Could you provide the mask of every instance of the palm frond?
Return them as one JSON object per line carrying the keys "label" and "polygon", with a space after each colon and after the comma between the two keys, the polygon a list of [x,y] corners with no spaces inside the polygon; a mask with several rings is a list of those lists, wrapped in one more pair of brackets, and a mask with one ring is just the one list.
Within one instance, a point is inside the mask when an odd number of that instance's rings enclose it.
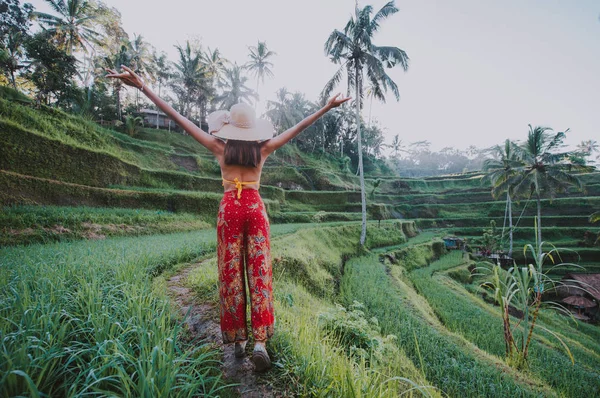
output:
{"label": "palm frond", "polygon": [[376,33],[379,28],[379,23],[391,15],[393,15],[400,10],[395,6],[395,2],[392,0],[383,6],[374,16],[371,21],[369,29],[371,33]]}
{"label": "palm frond", "polygon": [[397,47],[387,46],[373,46],[373,51],[384,64],[386,68],[391,68],[400,65],[404,71],[407,71],[409,66],[409,58],[405,51]]}

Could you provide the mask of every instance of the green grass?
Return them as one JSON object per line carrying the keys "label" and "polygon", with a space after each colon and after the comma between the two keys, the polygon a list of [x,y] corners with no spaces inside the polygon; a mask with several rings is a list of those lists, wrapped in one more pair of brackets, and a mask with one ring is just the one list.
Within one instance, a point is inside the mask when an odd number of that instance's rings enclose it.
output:
{"label": "green grass", "polygon": [[[336,280],[340,275],[344,258],[358,255],[357,247],[360,225],[356,224],[324,228],[318,225],[301,224],[302,228],[294,233],[282,236],[276,234],[272,242],[272,255],[274,259],[274,286],[276,325],[276,332],[268,346],[275,364],[276,379],[286,382],[286,387],[299,396],[341,396],[395,397],[417,386],[425,395],[440,396],[435,390],[424,388],[428,383],[422,374],[398,348],[392,349],[392,356],[366,361],[348,354],[335,335],[328,333],[319,322],[319,315],[335,311],[334,302],[337,296]],[[209,300],[217,304],[218,300],[216,259],[212,258],[191,272],[186,284],[193,288],[200,302]],[[404,230],[411,230],[397,222],[387,222],[383,230],[370,225],[367,246],[371,248],[405,241]],[[383,340],[385,336],[375,332],[374,339]],[[287,225],[280,225],[281,231],[291,231]]]}
{"label": "green grass", "polygon": [[[474,298],[458,283],[438,272],[458,266],[465,263],[461,252],[453,252],[427,267],[414,270],[408,275],[416,288],[428,301],[437,315],[449,330],[459,333],[482,349],[499,357],[504,357],[505,347],[502,332],[502,321],[499,309]],[[571,397],[579,397],[591,394],[596,395],[600,393],[600,374],[597,370],[600,366],[600,344],[572,328],[563,326],[561,338],[565,339],[575,356],[577,362],[573,366],[559,343],[549,334],[538,329],[534,334],[534,338],[530,353],[529,364],[531,373],[544,380],[561,395]],[[540,320],[540,325],[546,326],[543,320]]]}
{"label": "green grass", "polygon": [[397,342],[399,346],[408,356],[425,374],[428,380],[449,396],[476,397],[539,396],[548,394],[548,389],[531,380],[515,380],[514,375],[508,374],[498,362],[478,353],[465,341],[432,324],[418,310],[413,307],[414,303],[409,298],[409,292],[404,291],[394,284],[386,271],[386,266],[378,261],[378,257],[351,259],[346,265],[341,288],[342,296],[347,304],[355,300],[362,302],[368,310],[369,315],[377,318],[384,334],[394,334],[398,337]]}
{"label": "green grass", "polygon": [[95,239],[103,238],[107,236],[144,235],[160,233],[181,232],[209,228],[211,225],[196,215],[188,213],[175,213],[159,210],[154,211],[139,209],[79,207],[53,206],[6,206],[0,213],[0,246],[49,242],[84,238]]}
{"label": "green grass", "polygon": [[0,395],[7,397],[27,394],[35,396],[41,393],[53,396],[78,396],[90,394],[128,396],[190,396],[200,394],[215,396],[223,385],[220,380],[217,357],[200,344],[189,346],[181,342],[182,329],[175,320],[165,291],[153,289],[152,276],[175,264],[195,259],[214,249],[214,229],[199,232],[109,239],[102,241],[64,243],[0,249],[0,279],[4,286],[0,294],[0,329],[2,354],[0,361]]}

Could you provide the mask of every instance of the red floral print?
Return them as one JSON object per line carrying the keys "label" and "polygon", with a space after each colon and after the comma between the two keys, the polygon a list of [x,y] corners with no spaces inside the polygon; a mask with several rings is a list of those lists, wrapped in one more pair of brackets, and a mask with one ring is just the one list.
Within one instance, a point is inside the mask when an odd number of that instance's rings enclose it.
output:
{"label": "red floral print", "polygon": [[247,277],[250,299],[252,332],[255,340],[263,341],[272,336],[274,331],[274,319],[272,285],[272,269],[269,237],[270,233],[269,221],[264,204],[257,189],[243,189],[238,200],[236,191],[226,192],[220,204],[217,222],[217,246],[219,278],[221,330],[224,344],[247,339],[248,335],[246,328],[246,300],[245,281]]}

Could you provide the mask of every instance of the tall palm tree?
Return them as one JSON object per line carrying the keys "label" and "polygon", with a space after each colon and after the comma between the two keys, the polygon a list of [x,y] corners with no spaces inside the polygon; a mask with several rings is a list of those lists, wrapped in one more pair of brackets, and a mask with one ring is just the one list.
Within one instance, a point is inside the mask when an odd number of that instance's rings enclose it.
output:
{"label": "tall palm tree", "polygon": [[[137,74],[153,80],[152,67],[153,67],[149,44],[144,40],[141,34],[139,35],[134,34],[134,40],[129,42],[129,47],[128,49],[131,56],[131,67]],[[136,106],[139,112],[139,90],[136,90]]]}
{"label": "tall palm tree", "polygon": [[273,101],[269,100],[267,103],[267,109],[266,116],[273,124],[278,131],[283,131],[294,125],[295,119],[292,110],[289,105],[290,101],[290,92],[284,87],[276,91],[276,99]]}
{"label": "tall palm tree", "polygon": [[202,54],[202,60],[205,66],[207,73],[212,81],[213,86],[220,84],[223,75],[227,64],[228,64],[228,60],[223,57],[217,47],[214,51],[208,48],[208,50]]}
{"label": "tall palm tree", "polygon": [[[129,65],[131,60],[131,56],[126,45],[122,45],[119,51],[115,54],[113,54],[104,58],[104,67],[115,70],[119,70],[122,65]],[[117,109],[117,114],[118,120],[122,120],[121,97],[120,95],[123,85],[122,81],[119,79],[112,79],[113,89],[116,101]]]}
{"label": "tall palm tree", "polygon": [[[152,62],[153,66],[152,68],[154,76],[154,80],[158,85],[158,96],[161,97],[161,89],[164,84],[171,78],[173,74],[171,68],[171,64],[168,59],[166,53],[162,53],[159,55],[154,51],[152,55]],[[156,129],[160,128],[159,127],[159,113],[157,113],[156,124]]]}
{"label": "tall palm tree", "polygon": [[275,52],[268,50],[266,42],[258,41],[257,46],[252,46],[248,47],[250,52],[249,54],[250,60],[243,66],[256,77],[256,92],[258,97],[259,85],[259,81],[264,84],[264,80],[265,76],[272,78],[274,75],[271,69],[275,65],[268,60],[275,56]]}
{"label": "tall palm tree", "polygon": [[542,197],[554,198],[557,193],[566,191],[570,187],[574,186],[579,189],[584,189],[581,180],[572,172],[583,171],[590,171],[590,167],[570,162],[570,152],[559,152],[568,129],[564,132],[552,133],[552,128],[539,126],[533,127],[529,124],[528,140],[520,147],[516,147],[522,165],[516,169],[517,173],[505,183],[511,186],[514,197],[532,197],[536,199],[537,207],[536,236],[538,253],[541,253],[542,238],[541,225],[541,201]]}
{"label": "tall palm tree", "polygon": [[242,102],[250,103],[250,98],[256,99],[257,97],[256,93],[245,85],[249,78],[242,74],[243,68],[237,65],[237,63],[230,68],[226,68],[223,81],[221,85],[222,93],[215,98],[216,102],[221,104],[224,109],[228,109],[235,104]]}
{"label": "tall palm tree", "polygon": [[347,23],[343,31],[334,30],[330,35],[325,44],[325,52],[335,64],[342,64],[338,70],[326,85],[322,92],[322,98],[328,97],[335,86],[339,84],[345,70],[347,77],[348,95],[352,86],[355,90],[356,117],[362,208],[362,226],[360,244],[364,245],[366,237],[366,198],[364,184],[362,141],[360,130],[360,112],[364,95],[364,83],[365,79],[371,84],[374,97],[384,102],[386,90],[390,89],[399,101],[399,93],[397,85],[385,72],[385,68],[400,66],[406,71],[408,67],[409,58],[405,52],[397,47],[385,46],[378,46],[372,43],[373,37],[380,27],[381,22],[398,11],[393,0],[386,4],[371,18],[374,9],[368,5],[361,9],[356,5],[355,14]]}
{"label": "tall palm tree", "polygon": [[45,0],[49,5],[58,15],[39,12],[32,13],[39,21],[43,25],[47,27],[47,30],[54,34],[60,44],[69,55],[72,55],[75,50],[81,49],[86,53],[93,43],[97,43],[101,35],[93,29],[93,23],[96,17],[96,10],[94,2],[87,0]]}
{"label": "tall palm tree", "polygon": [[202,54],[200,49],[194,48],[188,40],[184,47],[176,45],[179,55],[179,60],[175,65],[177,80],[177,85],[173,87],[175,92],[179,99],[181,109],[184,114],[190,116],[194,103],[198,102],[201,109],[201,114],[203,114],[206,107],[206,92],[209,88],[209,81],[202,59]]}
{"label": "tall palm tree", "polygon": [[492,197],[497,198],[501,193],[506,193],[507,212],[509,221],[509,250],[508,255],[512,258],[513,248],[512,202],[511,197],[511,188],[510,183],[517,174],[520,166],[522,165],[517,155],[516,145],[511,141],[507,139],[503,146],[499,145],[492,148],[498,158],[492,159],[485,159],[483,166],[483,171],[487,172],[481,182],[490,182],[492,186]]}
{"label": "tall palm tree", "polygon": [[396,158],[398,156],[398,152],[403,151],[402,146],[403,148],[403,143],[401,139],[399,139],[399,133],[394,136],[392,143],[387,146],[392,149],[393,153]]}

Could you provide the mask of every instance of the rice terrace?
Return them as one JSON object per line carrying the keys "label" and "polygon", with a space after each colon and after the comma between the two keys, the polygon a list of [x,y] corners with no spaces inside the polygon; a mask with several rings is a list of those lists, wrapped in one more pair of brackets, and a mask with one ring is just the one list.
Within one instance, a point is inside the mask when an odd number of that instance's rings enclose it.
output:
{"label": "rice terrace", "polygon": [[[0,397],[574,397],[600,397],[600,183],[598,129],[600,7],[592,1],[570,2],[443,2],[428,1],[236,2],[189,2],[177,0],[158,6],[143,1],[89,0],[0,0]],[[224,314],[229,308],[222,256],[234,250],[247,277],[241,281],[249,337],[225,341]],[[223,221],[226,197],[237,204],[258,189],[260,201],[248,206],[268,218],[266,234],[224,246],[222,233],[233,221]],[[256,258],[266,258],[268,271],[259,270],[260,278],[272,277],[272,290],[255,293],[271,299],[275,333],[267,335],[265,353],[261,353],[250,264]],[[249,132],[261,123],[272,126],[266,139],[245,140],[239,158],[255,153],[258,163],[230,163],[236,139],[218,134],[229,128]],[[230,181],[225,172],[233,164],[236,172],[259,171],[257,180]],[[236,110],[242,103],[252,120],[236,124]],[[209,144],[211,139],[226,147],[223,161]]]}

